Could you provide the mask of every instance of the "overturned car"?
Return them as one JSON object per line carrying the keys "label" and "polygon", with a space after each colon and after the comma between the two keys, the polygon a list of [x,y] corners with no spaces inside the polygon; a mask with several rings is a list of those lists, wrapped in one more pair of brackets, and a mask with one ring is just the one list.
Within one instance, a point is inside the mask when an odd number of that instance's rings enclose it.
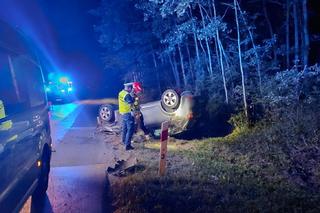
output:
{"label": "overturned car", "polygon": [[[146,103],[141,105],[141,112],[144,117],[144,123],[147,128],[154,131],[160,129],[162,122],[166,121],[170,121],[170,125],[169,134],[174,135],[181,133],[187,130],[191,121],[193,117],[192,107],[193,105],[193,96],[190,91],[186,91],[179,93],[172,89],[169,89],[162,93],[161,100]],[[118,105],[110,104],[104,104],[99,109],[99,119],[104,125],[115,126],[121,126],[121,116],[118,112]]]}

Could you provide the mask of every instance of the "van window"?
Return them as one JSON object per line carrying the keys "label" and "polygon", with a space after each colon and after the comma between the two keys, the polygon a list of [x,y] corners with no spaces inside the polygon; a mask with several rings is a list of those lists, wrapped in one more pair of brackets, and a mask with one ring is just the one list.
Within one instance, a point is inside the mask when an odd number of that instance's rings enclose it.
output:
{"label": "van window", "polygon": [[[6,52],[0,48],[0,99],[2,103],[6,116],[17,113],[21,112],[27,108],[28,104],[28,98],[26,89],[26,85],[23,81],[27,76],[20,76],[13,68],[10,63],[10,55]],[[1,118],[5,117],[2,114]]]}
{"label": "van window", "polygon": [[33,107],[39,106],[45,104],[46,97],[45,95],[45,91],[44,87],[42,74],[39,66],[33,61],[29,58],[24,55],[19,55],[10,57],[12,64],[12,66],[14,70],[19,70],[20,75],[18,76],[22,79],[18,79],[23,82],[27,85],[27,89],[29,96],[30,106]]}

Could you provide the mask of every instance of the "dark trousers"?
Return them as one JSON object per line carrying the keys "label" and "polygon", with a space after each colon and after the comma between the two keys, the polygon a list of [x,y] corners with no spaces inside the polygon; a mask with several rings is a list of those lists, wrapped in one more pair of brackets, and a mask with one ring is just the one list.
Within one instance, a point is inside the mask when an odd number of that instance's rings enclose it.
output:
{"label": "dark trousers", "polygon": [[131,141],[134,131],[134,117],[130,114],[132,113],[125,113],[127,114],[123,114],[122,118],[123,120],[122,137],[122,141],[126,146],[130,146],[131,145]]}
{"label": "dark trousers", "polygon": [[137,112],[135,116],[136,121],[135,124],[136,124],[135,127],[135,132],[137,132],[139,128],[143,131],[145,135],[148,135],[149,134],[149,130],[145,127],[143,114],[141,112]]}
{"label": "dark trousers", "polygon": [[140,127],[142,131],[143,131],[145,135],[149,134],[149,130],[145,127],[143,114],[141,112],[140,119]]}

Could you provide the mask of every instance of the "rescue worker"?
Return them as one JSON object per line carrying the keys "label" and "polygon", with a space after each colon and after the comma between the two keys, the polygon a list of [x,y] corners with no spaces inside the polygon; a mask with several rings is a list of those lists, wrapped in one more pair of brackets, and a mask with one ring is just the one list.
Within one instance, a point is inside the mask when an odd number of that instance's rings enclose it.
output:
{"label": "rescue worker", "polygon": [[118,96],[119,108],[119,112],[122,116],[123,125],[122,128],[122,142],[124,143],[126,151],[127,150],[131,150],[135,148],[131,146],[131,141],[134,131],[134,118],[133,114],[131,110],[131,107],[134,101],[133,94],[132,96],[133,90],[133,88],[132,83],[127,83],[125,84],[124,85],[124,89],[120,92]]}
{"label": "rescue worker", "polygon": [[140,82],[133,82],[133,88],[134,102],[132,106],[132,110],[134,113],[135,118],[137,122],[135,123],[137,124],[135,129],[137,130],[139,128],[143,131],[145,136],[148,141],[150,138],[149,133],[151,132],[145,127],[144,123],[144,119],[143,115],[140,110],[140,100],[139,96],[142,92],[142,86]]}

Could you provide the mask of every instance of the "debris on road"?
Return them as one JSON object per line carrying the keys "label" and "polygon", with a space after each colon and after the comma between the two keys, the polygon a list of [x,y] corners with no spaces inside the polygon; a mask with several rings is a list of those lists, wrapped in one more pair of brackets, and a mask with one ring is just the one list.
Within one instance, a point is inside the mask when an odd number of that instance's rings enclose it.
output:
{"label": "debris on road", "polygon": [[102,133],[104,133],[108,135],[117,135],[117,136],[121,134],[121,127],[119,125],[107,123],[100,123],[102,124],[98,124],[97,129],[96,131]]}
{"label": "debris on road", "polygon": [[[125,151],[124,146],[121,142],[121,126],[108,123],[103,123],[96,128],[96,134],[100,134],[105,142],[112,146],[113,163],[109,164],[109,167],[106,168],[106,173],[115,177],[124,177],[135,173],[144,170],[144,166],[139,163],[138,162],[135,152],[129,152]],[[141,143],[145,141],[145,136],[138,133],[133,138],[134,143]]]}
{"label": "debris on road", "polygon": [[120,160],[112,167],[108,167],[106,171],[108,174],[112,174],[114,176],[121,177],[125,177],[129,175],[133,174],[137,172],[143,171],[145,168],[143,165],[139,164],[137,159],[135,158],[130,158],[127,160]]}

